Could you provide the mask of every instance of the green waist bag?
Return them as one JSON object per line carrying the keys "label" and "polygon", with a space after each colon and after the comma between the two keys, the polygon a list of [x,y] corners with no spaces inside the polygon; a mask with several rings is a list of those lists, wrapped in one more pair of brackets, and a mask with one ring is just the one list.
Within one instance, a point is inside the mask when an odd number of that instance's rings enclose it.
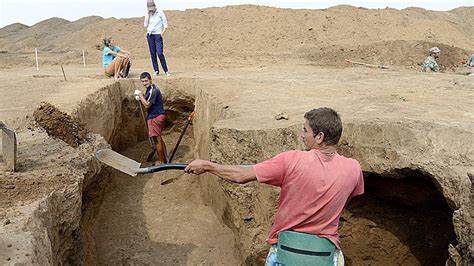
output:
{"label": "green waist bag", "polygon": [[336,249],[336,246],[328,239],[319,237],[315,235],[290,231],[284,231],[279,233],[278,238],[277,262],[281,264],[290,266],[291,265],[334,265],[334,261],[333,261]]}

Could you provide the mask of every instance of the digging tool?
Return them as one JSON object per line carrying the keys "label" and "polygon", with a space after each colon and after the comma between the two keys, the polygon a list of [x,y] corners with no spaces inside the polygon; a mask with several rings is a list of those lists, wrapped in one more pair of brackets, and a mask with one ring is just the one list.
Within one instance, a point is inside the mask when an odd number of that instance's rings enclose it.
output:
{"label": "digging tool", "polygon": [[133,176],[137,176],[137,174],[145,174],[157,172],[167,170],[184,170],[188,164],[178,163],[172,163],[164,164],[156,166],[152,166],[144,168],[140,168],[141,164],[110,149],[103,149],[96,152],[96,158],[103,163],[111,167],[129,175]]}
{"label": "digging tool", "polygon": [[0,131],[2,131],[2,153],[3,159],[6,163],[7,167],[12,171],[16,171],[17,151],[17,139],[15,131],[9,129],[3,121],[0,121]]}
{"label": "digging tool", "polygon": [[[156,147],[154,143],[153,138],[149,137],[148,137],[150,145],[152,149],[152,151],[148,154],[147,161],[148,162],[153,161],[156,153]],[[148,134],[148,126],[146,118],[143,111],[142,105],[140,101],[137,101],[140,111],[140,113],[147,129],[147,136]]]}
{"label": "digging tool", "polygon": [[348,63],[353,64],[360,65],[368,67],[384,69],[388,69],[388,67],[384,65],[380,64],[381,65],[370,64],[359,62],[354,61],[346,59],[345,61]]}
{"label": "digging tool", "polygon": [[172,152],[170,157],[169,158],[168,162],[171,163],[173,159],[179,145],[185,133],[187,128],[192,121],[195,115],[195,114],[194,110],[188,117],[186,121],[185,126],[182,131],[176,144]]}

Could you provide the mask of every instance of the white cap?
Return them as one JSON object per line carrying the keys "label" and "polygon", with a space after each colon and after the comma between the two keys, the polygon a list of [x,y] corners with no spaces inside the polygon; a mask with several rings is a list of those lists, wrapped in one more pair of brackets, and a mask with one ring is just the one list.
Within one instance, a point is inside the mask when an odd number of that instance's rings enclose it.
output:
{"label": "white cap", "polygon": [[440,48],[436,47],[433,47],[429,49],[429,52],[432,53],[440,53],[441,52]]}

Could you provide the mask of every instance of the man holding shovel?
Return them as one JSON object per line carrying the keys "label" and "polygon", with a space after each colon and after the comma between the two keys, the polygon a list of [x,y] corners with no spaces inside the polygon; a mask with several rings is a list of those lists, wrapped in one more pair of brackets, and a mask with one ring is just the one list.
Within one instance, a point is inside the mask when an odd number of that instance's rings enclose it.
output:
{"label": "man holding shovel", "polygon": [[159,88],[152,81],[151,75],[147,71],[140,74],[140,79],[143,85],[146,89],[145,96],[137,89],[134,94],[136,99],[142,103],[147,110],[147,116],[148,134],[150,138],[152,138],[156,147],[157,160],[155,165],[158,165],[167,163],[166,151],[166,147],[164,142],[161,136],[164,125],[165,118],[165,114],[163,101],[161,93]]}
{"label": "man holding shovel", "polygon": [[344,260],[341,250],[338,231],[339,219],[344,208],[352,197],[359,195],[364,192],[363,179],[361,168],[357,161],[340,155],[336,152],[336,146],[342,134],[342,125],[339,115],[333,110],[329,108],[317,108],[304,114],[305,121],[301,135],[306,151],[293,150],[281,153],[270,159],[252,166],[223,165],[203,160],[194,160],[184,169],[188,173],[199,175],[208,172],[235,183],[244,183],[255,181],[281,187],[278,207],[270,233],[267,240],[271,247],[266,260],[266,265],[344,265]]}

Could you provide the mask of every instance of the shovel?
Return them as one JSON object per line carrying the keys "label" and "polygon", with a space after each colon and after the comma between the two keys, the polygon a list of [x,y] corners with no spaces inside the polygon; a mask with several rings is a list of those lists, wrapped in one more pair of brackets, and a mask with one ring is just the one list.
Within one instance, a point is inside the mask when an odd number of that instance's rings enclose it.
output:
{"label": "shovel", "polygon": [[374,68],[386,69],[390,69],[386,66],[381,64],[380,65],[370,64],[359,62],[354,61],[346,59],[345,61],[348,63],[358,65]]}
{"label": "shovel", "polygon": [[178,163],[172,163],[164,164],[156,166],[152,166],[144,168],[140,168],[141,164],[110,149],[103,149],[96,152],[96,158],[103,163],[113,168],[118,170],[131,176],[137,176],[137,174],[145,174],[157,172],[167,170],[184,170],[188,164]]}
{"label": "shovel", "polygon": [[179,145],[185,133],[187,128],[192,121],[195,115],[195,114],[194,110],[188,117],[186,121],[185,126],[181,133],[177,142],[172,152],[168,161],[170,163],[171,163],[173,159]]}
{"label": "shovel", "polygon": [[[148,155],[147,160],[147,162],[153,161],[156,153],[156,147],[154,143],[153,138],[149,137],[148,137],[150,145],[152,149]],[[140,113],[147,129],[147,136],[148,134],[148,126],[146,118],[143,111],[142,105],[140,101],[137,101],[140,111]]]}

